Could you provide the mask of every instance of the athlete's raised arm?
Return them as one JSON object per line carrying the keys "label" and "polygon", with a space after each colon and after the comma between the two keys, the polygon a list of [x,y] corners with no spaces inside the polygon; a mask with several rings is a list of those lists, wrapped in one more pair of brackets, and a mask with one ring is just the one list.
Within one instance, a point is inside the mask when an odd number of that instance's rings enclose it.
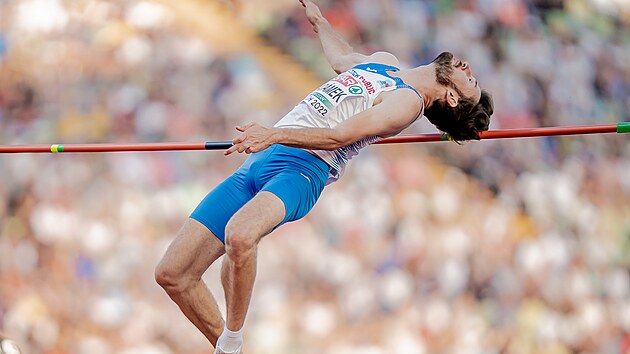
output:
{"label": "athlete's raised arm", "polygon": [[225,156],[235,152],[253,153],[261,151],[274,144],[281,144],[294,147],[317,150],[332,150],[348,145],[365,138],[373,136],[386,137],[397,134],[411,124],[419,115],[422,108],[422,102],[418,99],[417,94],[410,90],[404,90],[395,96],[384,100],[380,103],[344,121],[333,128],[268,128],[252,122],[236,128],[241,134],[233,140],[233,146],[225,152]]}
{"label": "athlete's raised arm", "polygon": [[368,61],[386,64],[395,66],[399,66],[398,59],[390,53],[384,52],[378,52],[369,56],[356,52],[340,34],[336,32],[329,22],[322,14],[318,6],[310,0],[299,0],[306,10],[306,15],[314,30],[318,35],[324,51],[324,53],[332,68],[338,74],[352,68],[357,65]]}

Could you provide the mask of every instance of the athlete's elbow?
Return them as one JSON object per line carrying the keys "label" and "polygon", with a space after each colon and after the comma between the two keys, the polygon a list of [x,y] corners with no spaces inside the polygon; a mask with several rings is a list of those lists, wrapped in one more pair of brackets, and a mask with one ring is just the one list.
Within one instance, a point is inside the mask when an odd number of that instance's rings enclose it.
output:
{"label": "athlete's elbow", "polygon": [[332,142],[328,144],[322,149],[330,151],[338,149],[344,146],[346,146],[341,143],[337,142]]}
{"label": "athlete's elbow", "polygon": [[342,143],[342,142],[332,139],[331,139],[321,146],[318,148],[322,150],[326,150],[330,151],[335,150],[344,146]]}
{"label": "athlete's elbow", "polygon": [[333,70],[338,74],[340,74],[350,69],[361,62],[362,55],[353,51],[349,47],[349,49],[346,53],[339,55],[331,60],[330,63]]}
{"label": "athlete's elbow", "polygon": [[323,148],[326,150],[335,150],[347,145],[352,142],[350,138],[343,132],[338,131],[333,129],[330,135],[327,143],[325,147]]}
{"label": "athlete's elbow", "polygon": [[332,64],[331,62],[331,67],[335,73],[340,74],[346,71],[348,66],[343,63],[339,62],[333,62]]}

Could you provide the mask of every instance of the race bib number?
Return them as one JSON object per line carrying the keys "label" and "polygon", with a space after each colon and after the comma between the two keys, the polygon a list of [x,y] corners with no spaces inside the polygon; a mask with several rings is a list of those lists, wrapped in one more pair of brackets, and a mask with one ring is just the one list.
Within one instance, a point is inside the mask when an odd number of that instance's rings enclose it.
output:
{"label": "race bib number", "polygon": [[323,117],[327,117],[330,113],[336,107],[348,96],[362,96],[365,90],[353,76],[347,73],[343,73],[324,84],[312,93],[303,101],[315,112]]}

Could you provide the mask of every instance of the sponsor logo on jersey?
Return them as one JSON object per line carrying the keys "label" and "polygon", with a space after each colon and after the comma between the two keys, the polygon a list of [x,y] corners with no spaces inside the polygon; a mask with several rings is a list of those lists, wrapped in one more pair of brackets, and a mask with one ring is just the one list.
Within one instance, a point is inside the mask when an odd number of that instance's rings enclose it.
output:
{"label": "sponsor logo on jersey", "polygon": [[358,95],[363,93],[363,89],[362,87],[358,85],[355,85],[350,87],[349,88],[348,90],[351,94]]}
{"label": "sponsor logo on jersey", "polygon": [[369,94],[372,94],[376,92],[375,88],[374,88],[372,83],[366,79],[363,75],[359,74],[356,70],[350,70],[349,73],[354,77],[358,79],[363,85]]}
{"label": "sponsor logo on jersey", "polygon": [[332,80],[340,83],[346,87],[349,87],[358,84],[357,80],[352,77],[352,76],[345,74],[341,74]]}
{"label": "sponsor logo on jersey", "polygon": [[386,88],[391,86],[393,85],[389,82],[385,80],[379,80],[377,83],[379,84],[381,88]]}

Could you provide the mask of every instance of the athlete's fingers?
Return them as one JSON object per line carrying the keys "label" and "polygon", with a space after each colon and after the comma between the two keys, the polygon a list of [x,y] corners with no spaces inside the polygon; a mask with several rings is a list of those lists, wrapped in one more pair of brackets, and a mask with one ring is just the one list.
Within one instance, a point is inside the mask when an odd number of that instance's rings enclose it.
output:
{"label": "athlete's fingers", "polygon": [[237,150],[238,146],[238,145],[234,144],[236,145],[234,145],[225,151],[224,154],[226,156],[231,154]]}
{"label": "athlete's fingers", "polygon": [[246,138],[244,134],[241,134],[232,140],[232,143],[236,145],[244,141]]}
{"label": "athlete's fingers", "polygon": [[228,155],[235,152],[242,153],[246,151],[249,147],[249,144],[245,144],[242,142],[238,142],[240,143],[236,143],[230,148],[223,153],[226,155]]}
{"label": "athlete's fingers", "polygon": [[240,142],[242,143],[237,144],[237,148],[236,150],[240,153],[244,152],[249,146],[249,143],[246,141]]}
{"label": "athlete's fingers", "polygon": [[257,124],[255,122],[251,122],[244,125],[235,127],[237,130],[243,132],[248,129],[252,127]]}

